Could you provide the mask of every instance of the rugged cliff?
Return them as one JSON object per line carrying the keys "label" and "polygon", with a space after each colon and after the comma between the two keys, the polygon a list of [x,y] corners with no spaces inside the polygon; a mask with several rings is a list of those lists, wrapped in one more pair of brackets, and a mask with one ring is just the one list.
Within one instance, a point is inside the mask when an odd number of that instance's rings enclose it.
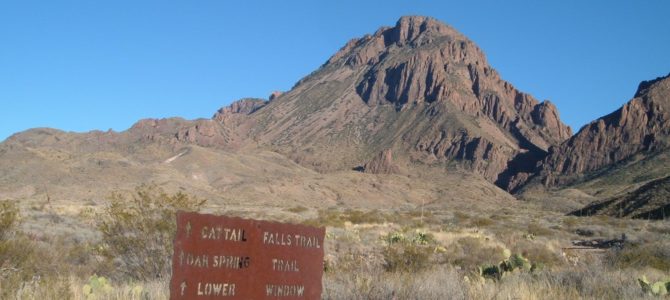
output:
{"label": "rugged cliff", "polygon": [[647,156],[667,149],[669,145],[670,127],[670,77],[666,76],[650,81],[645,81],[641,83],[634,97],[619,109],[586,125],[574,136],[558,147],[550,150],[550,154],[542,163],[540,174],[543,183],[548,186],[566,185],[584,176],[632,159]]}
{"label": "rugged cliff", "polygon": [[372,34],[350,41],[320,68],[297,83],[294,88],[249,116],[253,125],[244,133],[263,145],[293,157],[296,161],[322,171],[348,169],[368,161],[383,150],[392,149],[395,156],[402,160],[455,165],[469,169],[504,188],[512,175],[531,170],[546,154],[549,147],[557,145],[571,135],[571,130],[560,121],[556,108],[548,101],[540,102],[501,79],[498,73],[489,66],[483,53],[474,43],[451,27],[431,18],[421,17],[403,17],[392,27],[383,27]]}

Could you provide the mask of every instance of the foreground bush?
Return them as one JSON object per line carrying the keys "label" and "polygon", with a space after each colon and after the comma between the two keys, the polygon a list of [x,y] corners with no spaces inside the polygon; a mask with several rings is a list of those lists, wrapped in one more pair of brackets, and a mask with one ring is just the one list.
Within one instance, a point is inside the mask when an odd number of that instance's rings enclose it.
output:
{"label": "foreground bush", "polygon": [[102,235],[102,240],[97,252],[102,255],[109,266],[111,275],[117,278],[146,281],[158,278],[169,278],[171,265],[172,247],[173,238],[176,231],[176,212],[180,210],[189,211],[197,211],[203,206],[205,202],[182,193],[168,194],[161,189],[154,186],[140,186],[130,197],[118,193],[112,194],[110,203],[99,217],[98,228]]}

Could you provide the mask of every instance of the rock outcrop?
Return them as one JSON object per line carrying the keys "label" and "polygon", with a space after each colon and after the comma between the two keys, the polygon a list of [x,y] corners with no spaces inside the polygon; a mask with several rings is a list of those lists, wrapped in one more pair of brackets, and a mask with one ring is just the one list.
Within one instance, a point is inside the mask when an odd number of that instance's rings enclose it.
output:
{"label": "rock outcrop", "polygon": [[399,172],[399,167],[394,163],[393,158],[393,154],[392,150],[388,149],[381,152],[374,158],[369,162],[364,165],[364,172],[374,174],[394,174]]}
{"label": "rock outcrop", "polygon": [[634,98],[619,109],[612,113],[596,120],[585,126],[574,136],[558,147],[551,149],[549,155],[544,159],[540,170],[543,183],[548,186],[552,186],[568,184],[575,180],[575,176],[591,173],[616,164],[638,155],[643,155],[668,148],[668,138],[670,134],[670,75],[655,80],[642,82],[637,91]]}
{"label": "rock outcrop", "polygon": [[283,94],[283,92],[279,91],[273,91],[268,98],[269,101],[271,101],[275,99]]}
{"label": "rock outcrop", "polygon": [[252,113],[258,109],[264,106],[267,102],[266,100],[254,98],[246,98],[235,101],[228,106],[222,108],[218,110],[212,118],[220,122],[224,122],[232,116],[239,115],[247,115]]}

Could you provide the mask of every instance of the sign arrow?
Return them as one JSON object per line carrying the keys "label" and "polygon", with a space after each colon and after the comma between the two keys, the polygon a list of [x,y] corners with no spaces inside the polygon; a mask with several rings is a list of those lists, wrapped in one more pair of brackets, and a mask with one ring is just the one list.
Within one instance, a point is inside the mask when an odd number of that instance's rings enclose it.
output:
{"label": "sign arrow", "polygon": [[192,227],[190,221],[188,222],[187,223],[185,227],[186,229],[186,236],[187,238],[191,235],[190,234]]}
{"label": "sign arrow", "polygon": [[181,288],[181,296],[184,296],[185,290],[187,286],[186,282],[184,281],[183,280],[180,286]]}
{"label": "sign arrow", "polygon": [[182,251],[180,251],[179,260],[180,258],[180,266],[183,266],[184,252]]}

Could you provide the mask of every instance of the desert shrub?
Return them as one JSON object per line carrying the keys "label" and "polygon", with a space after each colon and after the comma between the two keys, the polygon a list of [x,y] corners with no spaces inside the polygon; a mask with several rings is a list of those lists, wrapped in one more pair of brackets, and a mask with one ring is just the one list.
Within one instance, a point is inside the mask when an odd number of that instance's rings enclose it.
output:
{"label": "desert shrub", "polygon": [[426,246],[413,243],[398,243],[389,245],[383,249],[384,265],[385,269],[390,272],[417,272],[428,268],[431,264],[431,256],[433,253],[433,248]]}
{"label": "desert shrub", "polygon": [[435,241],[433,235],[416,229],[414,232],[406,234],[399,232],[392,232],[381,238],[386,244],[383,249],[382,254],[384,261],[384,266],[387,271],[394,272],[417,272],[426,269],[432,265],[433,255],[435,251]]}
{"label": "desert shrub", "polygon": [[519,253],[526,257],[531,261],[539,266],[545,267],[549,267],[558,266],[562,264],[563,260],[558,252],[552,250],[548,248],[544,242],[540,241],[535,241],[525,239],[517,241],[515,244],[513,244],[510,250],[514,253]]}
{"label": "desert shrub", "polygon": [[666,272],[670,272],[670,241],[658,241],[645,244],[634,244],[630,243],[625,245],[623,249],[609,251],[606,255],[607,259],[605,261],[609,263],[612,266],[619,268],[638,268],[651,267]]}
{"label": "desert shrub", "polygon": [[374,223],[382,223],[386,221],[386,216],[377,210],[366,211],[354,210],[346,210],[347,220],[355,224]]}
{"label": "desert shrub", "polygon": [[6,240],[16,227],[18,220],[18,208],[15,203],[11,201],[6,200],[4,201],[0,201],[0,241]]}
{"label": "desert shrub", "polygon": [[463,237],[456,242],[451,244],[446,247],[445,258],[448,263],[459,266],[467,270],[474,271],[481,265],[492,264],[496,264],[505,259],[504,254],[504,248],[497,246],[486,245],[481,238],[471,237]]}
{"label": "desert shrub", "polygon": [[453,214],[454,222],[458,224],[461,224],[468,220],[470,217],[470,215],[466,213],[464,213],[460,211],[455,211]]}
{"label": "desert shrub", "polygon": [[296,213],[300,213],[308,211],[308,208],[307,208],[303,206],[300,205],[292,207],[285,209],[289,212]]}
{"label": "desert shrub", "polygon": [[[37,299],[46,288],[53,290],[55,295],[67,295],[63,290],[64,283],[58,280],[58,275],[64,268],[58,259],[62,249],[58,243],[49,243],[47,247],[25,234],[17,230],[20,222],[18,206],[13,202],[3,200],[0,204],[0,299]],[[37,290],[43,291],[37,294]]]}
{"label": "desert shrub", "polygon": [[343,217],[342,213],[336,210],[319,210],[316,218],[305,220],[303,223],[307,225],[316,226],[342,227],[345,221]]}
{"label": "desert shrub", "polygon": [[642,299],[644,296],[634,277],[628,272],[610,271],[595,263],[590,265],[572,268],[552,270],[547,269],[534,272],[513,272],[504,277],[499,281],[487,281],[481,284],[470,285],[469,298],[474,299]]}
{"label": "desert shrub", "polygon": [[528,224],[528,233],[537,236],[550,236],[554,235],[552,230],[541,225],[535,222],[532,222]]}
{"label": "desert shrub", "polygon": [[119,193],[112,194],[109,204],[98,217],[98,228],[102,235],[102,239],[98,248],[99,253],[113,270],[109,271],[111,275],[128,279],[145,280],[168,277],[170,273],[172,249],[172,243],[176,229],[176,212],[180,210],[189,211],[197,211],[205,202],[182,193],[168,194],[158,187],[152,186],[139,186],[131,196],[125,196]]}
{"label": "desert shrub", "polygon": [[579,224],[579,217],[573,216],[565,216],[562,220],[563,227],[564,225],[566,229],[570,230]]}
{"label": "desert shrub", "polygon": [[475,227],[486,227],[495,224],[495,221],[490,218],[482,217],[476,217],[471,220],[470,221],[470,226]]}
{"label": "desert shrub", "polygon": [[383,213],[377,210],[365,211],[350,209],[342,211],[336,210],[320,210],[316,218],[304,221],[303,223],[307,225],[316,226],[344,227],[345,222],[350,222],[354,224],[365,224],[382,223],[386,221],[390,218],[389,215]]}
{"label": "desert shrub", "polygon": [[382,270],[368,270],[361,272],[344,272],[325,274],[324,279],[322,299],[368,299],[372,300],[395,299],[468,299],[467,288],[461,275],[451,267],[442,265],[416,273],[386,272]]}
{"label": "desert shrub", "polygon": [[32,246],[29,240],[22,237],[17,237],[15,233],[15,229],[18,222],[18,208],[14,202],[6,201],[0,202],[0,298],[4,299],[13,294],[20,285],[29,272],[26,272],[24,267],[32,254]]}
{"label": "desert shrub", "polygon": [[417,229],[412,232],[408,233],[404,233],[400,231],[391,232],[384,236],[382,236],[382,240],[388,245],[399,243],[406,243],[418,245],[424,245],[435,244],[435,239],[433,234],[424,232],[424,231]]}

